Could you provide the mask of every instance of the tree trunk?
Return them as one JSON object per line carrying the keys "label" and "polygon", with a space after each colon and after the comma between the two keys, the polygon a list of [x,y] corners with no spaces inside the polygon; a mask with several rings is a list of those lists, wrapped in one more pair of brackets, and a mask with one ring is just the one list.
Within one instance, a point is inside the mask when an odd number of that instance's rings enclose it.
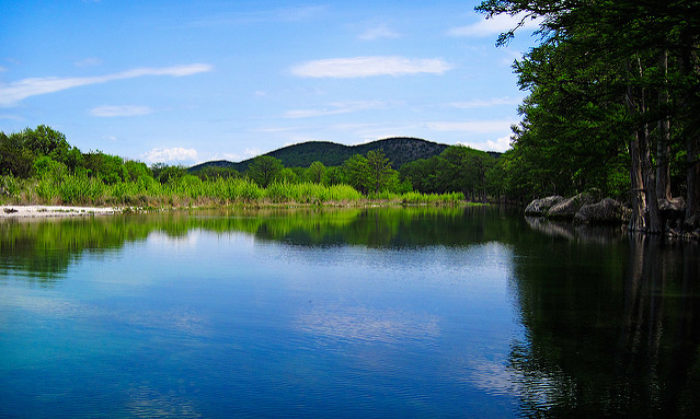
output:
{"label": "tree trunk", "polygon": [[657,161],[656,176],[656,199],[671,199],[670,166],[669,162],[670,150],[670,121],[667,109],[669,101],[669,94],[666,86],[667,82],[668,64],[668,51],[664,51],[659,63],[664,72],[664,86],[659,94],[659,103],[664,111],[664,117],[658,122],[658,129],[659,133],[656,154]]}
{"label": "tree trunk", "polygon": [[644,190],[646,201],[646,233],[657,234],[662,232],[662,226],[660,214],[658,207],[654,170],[651,158],[651,145],[650,136],[645,123],[645,127],[641,129],[639,135],[641,138],[640,144],[642,161],[642,170],[644,185]]}
{"label": "tree trunk", "polygon": [[[698,122],[697,109],[693,109],[697,102],[694,93],[691,89],[687,89],[683,98],[683,106],[691,112],[688,116],[691,120],[690,128],[684,133],[686,138],[687,164],[687,192],[685,222],[685,227],[692,230],[700,227],[700,135],[697,128]],[[688,77],[693,73],[700,73],[700,70],[697,65],[698,57],[690,48],[682,50],[680,62],[682,75]],[[685,39],[687,45],[691,45],[689,39]]]}
{"label": "tree trunk", "polygon": [[634,231],[644,231],[646,227],[644,214],[646,206],[644,193],[644,185],[642,175],[639,133],[635,133],[634,137],[631,141],[629,149],[631,160],[630,172],[631,184],[631,192],[632,216],[629,223],[629,230]]}
{"label": "tree trunk", "polygon": [[[658,205],[656,191],[656,182],[654,170],[652,162],[652,147],[648,124],[644,123],[637,131],[637,138],[639,138],[641,165],[646,203],[646,233],[657,234],[662,232],[662,225]],[[647,111],[645,88],[641,88],[639,112],[643,116]],[[637,60],[639,74],[640,78],[643,77],[643,68],[639,57]]]}

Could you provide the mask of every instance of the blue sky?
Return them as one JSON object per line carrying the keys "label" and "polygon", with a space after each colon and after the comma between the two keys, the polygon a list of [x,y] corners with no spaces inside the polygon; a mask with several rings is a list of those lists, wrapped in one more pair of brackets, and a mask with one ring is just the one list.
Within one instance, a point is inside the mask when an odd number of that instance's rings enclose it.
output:
{"label": "blue sky", "polygon": [[499,33],[515,24],[513,19],[486,19],[472,10],[478,1],[341,1],[301,2],[259,1],[134,1],[118,0],[0,1],[0,130],[9,133],[44,123],[66,134],[70,142],[84,151],[97,150],[151,163],[158,162],[189,164],[215,159],[237,161],[294,143],[312,140],[326,140],[351,145],[393,136],[411,136],[449,144],[463,143],[479,149],[503,151],[508,147],[509,125],[518,121],[517,105],[522,98],[510,65],[537,41],[530,34],[535,25],[531,21],[507,48],[493,46]]}

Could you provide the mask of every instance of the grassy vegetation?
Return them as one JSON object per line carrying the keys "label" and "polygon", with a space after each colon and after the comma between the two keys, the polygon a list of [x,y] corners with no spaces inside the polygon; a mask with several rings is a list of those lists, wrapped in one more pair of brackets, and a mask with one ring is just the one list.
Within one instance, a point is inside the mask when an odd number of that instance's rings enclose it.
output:
{"label": "grassy vegetation", "polygon": [[246,178],[219,178],[204,180],[192,175],[187,175],[162,184],[148,177],[140,178],[136,181],[118,182],[107,184],[98,179],[79,174],[55,176],[47,174],[39,178],[21,179],[9,175],[0,177],[0,204],[88,205],[101,206],[127,206],[162,208],[199,206],[205,207],[243,204],[260,205],[293,204],[353,206],[373,202],[418,205],[458,205],[464,201],[463,193],[429,194],[410,192],[401,194],[385,191],[365,196],[352,187],[344,184],[328,185],[307,182],[293,183],[274,181],[266,189]]}

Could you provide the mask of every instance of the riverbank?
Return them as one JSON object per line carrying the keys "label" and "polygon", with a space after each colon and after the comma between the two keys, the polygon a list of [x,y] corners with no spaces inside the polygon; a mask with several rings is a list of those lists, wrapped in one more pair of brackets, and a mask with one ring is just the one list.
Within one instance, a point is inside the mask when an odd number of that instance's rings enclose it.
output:
{"label": "riverbank", "polygon": [[12,219],[16,218],[20,219],[35,218],[53,218],[74,217],[103,215],[111,215],[123,212],[123,208],[88,207],[80,206],[60,206],[38,205],[4,205],[0,207],[0,219]]}
{"label": "riverbank", "polygon": [[102,216],[150,211],[205,210],[209,209],[242,208],[254,209],[275,208],[291,209],[296,208],[363,208],[396,207],[400,206],[407,207],[464,207],[488,205],[488,204],[464,201],[458,202],[452,202],[448,205],[443,202],[415,203],[387,200],[362,200],[364,201],[336,202],[328,201],[321,204],[315,203],[300,203],[296,202],[278,203],[259,201],[255,202],[224,205],[187,206],[159,207],[108,207],[53,205],[0,205],[0,220],[15,219],[59,218],[93,216]]}

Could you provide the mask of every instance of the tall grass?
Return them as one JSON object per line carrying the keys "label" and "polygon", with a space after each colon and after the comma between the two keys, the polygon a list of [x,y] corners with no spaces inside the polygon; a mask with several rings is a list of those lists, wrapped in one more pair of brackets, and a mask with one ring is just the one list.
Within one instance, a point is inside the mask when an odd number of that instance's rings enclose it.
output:
{"label": "tall grass", "polygon": [[162,184],[149,177],[142,177],[135,181],[106,184],[100,180],[82,175],[66,175],[59,178],[48,175],[37,179],[20,179],[9,176],[0,176],[0,204],[49,204],[111,206],[163,207],[220,206],[241,204],[262,205],[291,204],[328,205],[359,205],[372,200],[398,204],[419,205],[457,205],[465,199],[462,193],[454,193],[437,195],[412,192],[401,194],[382,192],[366,197],[350,186],[341,184],[329,186],[306,182],[299,183],[275,182],[264,189],[248,179],[234,178],[219,178],[204,181],[194,176],[187,175],[175,181]]}

